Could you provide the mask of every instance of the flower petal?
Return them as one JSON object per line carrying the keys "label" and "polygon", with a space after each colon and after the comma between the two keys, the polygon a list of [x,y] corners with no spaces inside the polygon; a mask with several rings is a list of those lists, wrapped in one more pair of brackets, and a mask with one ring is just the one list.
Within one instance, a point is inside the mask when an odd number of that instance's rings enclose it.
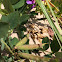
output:
{"label": "flower petal", "polygon": [[32,0],[33,5],[35,2],[35,0]]}
{"label": "flower petal", "polygon": [[28,4],[32,4],[32,1],[27,0],[26,3]]}
{"label": "flower petal", "polygon": [[33,5],[32,8],[33,9],[36,5]]}
{"label": "flower petal", "polygon": [[46,1],[44,0],[43,0],[41,1]]}

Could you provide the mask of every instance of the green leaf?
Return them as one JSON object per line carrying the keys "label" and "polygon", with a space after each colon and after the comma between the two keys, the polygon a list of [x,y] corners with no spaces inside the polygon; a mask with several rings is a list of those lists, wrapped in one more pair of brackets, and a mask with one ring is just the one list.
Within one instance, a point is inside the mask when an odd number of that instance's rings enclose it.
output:
{"label": "green leaf", "polygon": [[14,5],[13,6],[14,9],[17,9],[23,6],[25,2],[25,0],[20,0],[19,2]]}
{"label": "green leaf", "polygon": [[47,57],[52,58],[52,55],[51,54],[48,54],[44,56]]}
{"label": "green leaf", "polygon": [[56,52],[55,54],[56,58],[62,58],[62,52]]}
{"label": "green leaf", "polygon": [[60,46],[57,40],[55,39],[52,40],[54,41],[51,41],[50,47],[53,53],[58,52],[60,48]]}
{"label": "green leaf", "polygon": [[3,0],[0,0],[0,4],[2,1]]}
{"label": "green leaf", "polygon": [[3,0],[3,3],[6,10],[10,13],[14,11],[14,10],[11,4],[10,0]]}
{"label": "green leaf", "polygon": [[[43,38],[42,43],[49,43],[49,39],[50,38],[47,37]],[[43,47],[44,50],[47,50],[49,48],[49,44],[45,44]]]}
{"label": "green leaf", "polygon": [[22,39],[24,37],[24,33],[25,32],[21,31],[18,33],[20,38]]}
{"label": "green leaf", "polygon": [[28,45],[29,43],[29,38],[25,44]]}
{"label": "green leaf", "polygon": [[26,31],[26,27],[22,25],[20,25],[19,28],[21,31]]}
{"label": "green leaf", "polygon": [[14,29],[20,22],[19,21],[19,13],[20,12],[16,11],[12,13],[11,13],[7,16],[2,16],[2,20],[1,18],[2,22],[8,22],[10,26],[10,29]]}
{"label": "green leaf", "polygon": [[1,55],[0,58],[0,62],[5,62],[4,59],[4,57],[3,59]]}
{"label": "green leaf", "polygon": [[23,24],[27,22],[27,21],[30,17],[30,15],[25,14],[21,16],[20,19],[20,23]]}
{"label": "green leaf", "polygon": [[47,62],[60,62],[59,59],[49,59],[51,60]]}
{"label": "green leaf", "polygon": [[0,38],[2,38],[6,36],[8,32],[9,28],[9,24],[8,23],[0,22]]}
{"label": "green leaf", "polygon": [[9,45],[10,45],[12,49],[19,41],[18,39],[14,37],[12,40],[13,41],[10,41]]}
{"label": "green leaf", "polygon": [[1,50],[4,50],[5,45],[3,44],[5,43],[1,42]]}
{"label": "green leaf", "polygon": [[18,27],[17,28],[18,37],[22,39],[24,36],[24,31],[26,31],[26,28],[23,26],[21,25]]}
{"label": "green leaf", "polygon": [[45,46],[43,46],[43,50],[47,50],[49,48],[49,44],[45,44]]}
{"label": "green leaf", "polygon": [[15,29],[13,28],[17,27],[17,25],[26,23],[27,21],[30,17],[29,15],[25,14],[20,17],[19,14],[19,13],[20,12],[16,11],[12,13],[11,13],[7,16],[2,16],[1,20],[3,21],[1,22],[8,22],[10,26],[10,29]]}
{"label": "green leaf", "polygon": [[7,56],[2,56],[5,61],[6,62],[7,62],[8,58]]}
{"label": "green leaf", "polygon": [[8,11],[5,9],[1,9],[2,12],[6,14],[8,14]]}
{"label": "green leaf", "polygon": [[11,56],[8,60],[8,62],[11,62],[13,60]]}
{"label": "green leaf", "polygon": [[43,38],[42,43],[49,43],[49,39],[50,38],[47,37]]}
{"label": "green leaf", "polygon": [[39,14],[34,12],[36,11],[33,11],[29,13],[33,16],[36,15],[37,15]]}
{"label": "green leaf", "polygon": [[15,4],[20,0],[10,0],[11,4]]}
{"label": "green leaf", "polygon": [[29,50],[25,50],[25,53],[29,53]]}

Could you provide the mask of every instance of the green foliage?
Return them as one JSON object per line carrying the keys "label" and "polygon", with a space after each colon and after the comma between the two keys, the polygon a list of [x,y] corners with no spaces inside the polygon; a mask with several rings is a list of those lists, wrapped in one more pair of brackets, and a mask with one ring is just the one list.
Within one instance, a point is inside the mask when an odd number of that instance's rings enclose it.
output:
{"label": "green foliage", "polygon": [[18,31],[19,38],[21,38],[21,40],[24,36],[24,32],[22,31]]}
{"label": "green foliage", "polygon": [[2,12],[8,14],[8,11],[5,9],[1,9]]}
{"label": "green foliage", "polygon": [[11,4],[10,0],[3,0],[3,3],[6,10],[10,13],[14,11],[14,10]]}
{"label": "green foliage", "polygon": [[22,25],[27,22],[27,21],[30,17],[30,15],[26,14],[22,15],[20,18],[20,22]]}
{"label": "green foliage", "polygon": [[14,5],[13,6],[14,9],[17,9],[23,6],[25,2],[25,0],[20,0],[19,2]]}
{"label": "green foliage", "polygon": [[36,11],[32,11],[30,14],[33,16],[33,15],[37,15],[39,14],[34,12]]}
{"label": "green foliage", "polygon": [[0,4],[2,1],[3,0],[0,0]]}
{"label": "green foliage", "polygon": [[44,56],[47,57],[52,58],[52,55],[48,54]]}
{"label": "green foliage", "polygon": [[49,44],[45,44],[47,45],[43,46],[43,49],[46,50],[49,48]]}
{"label": "green foliage", "polygon": [[43,38],[42,43],[46,43],[43,47],[44,50],[47,50],[49,47],[49,39],[50,38],[47,37]]}
{"label": "green foliage", "polygon": [[4,59],[5,58],[2,58],[1,54],[0,57],[0,62],[5,62]]}
{"label": "green foliage", "polygon": [[5,45],[4,45],[2,41],[1,42],[1,50],[4,50]]}
{"label": "green foliage", "polygon": [[57,59],[52,59],[48,62],[59,62],[59,60]]}
{"label": "green foliage", "polygon": [[29,35],[28,33],[26,37],[25,37],[17,43],[15,47],[18,47],[26,43],[29,37]]}
{"label": "green foliage", "polygon": [[24,31],[26,31],[26,28],[22,25],[20,24],[18,28],[17,26],[17,31],[18,37],[22,39],[24,36]]}
{"label": "green foliage", "polygon": [[58,52],[60,48],[60,46],[57,40],[55,39],[53,39],[53,42],[52,40],[50,46],[53,53]]}
{"label": "green foliage", "polygon": [[49,43],[49,39],[50,38],[47,37],[43,38],[42,43]]}
{"label": "green foliage", "polygon": [[8,32],[9,28],[9,24],[4,22],[0,22],[0,38],[2,38],[6,36]]}
{"label": "green foliage", "polygon": [[10,14],[6,16],[2,16],[2,20],[1,18],[2,22],[8,22],[10,26],[10,29],[14,29],[20,22],[19,19],[20,15],[19,17],[19,13],[20,12],[16,11],[12,13],[10,13]]}
{"label": "green foliage", "polygon": [[13,62],[14,58],[14,56],[10,57],[4,56],[3,57],[5,60],[5,62]]}
{"label": "green foliage", "polygon": [[[19,26],[20,31],[26,31],[26,27],[22,25]],[[28,17],[29,17],[29,16],[28,15]]]}
{"label": "green foliage", "polygon": [[10,27],[10,29],[14,29],[16,27],[20,24],[22,24],[26,23],[29,18],[29,15],[25,14],[20,17],[19,14],[19,13],[20,12],[16,11],[12,13],[10,13],[10,14],[6,16],[2,16],[2,20],[1,18],[2,22],[6,22],[9,23]]}
{"label": "green foliage", "polygon": [[[0,44],[0,49],[1,47],[0,53],[0,57],[1,55],[0,60],[2,62],[14,62],[15,60],[18,61],[18,60],[21,61],[21,59],[28,59],[29,62],[29,59],[35,60],[39,62],[46,62],[44,61],[49,62],[47,61],[52,62],[57,62],[61,61],[62,57],[62,52],[58,52],[61,46],[60,41],[62,42],[62,37],[56,27],[54,23],[49,15],[53,16],[51,15],[53,15],[57,23],[58,21],[55,16],[56,14],[54,16],[54,12],[51,7],[47,8],[51,10],[47,10],[45,6],[42,2],[41,0],[36,0],[37,3],[35,3],[37,7],[36,6],[36,11],[32,11],[31,13],[30,9],[31,11],[31,6],[33,5],[28,5],[26,4],[26,0],[0,0],[0,13],[3,15],[0,21],[0,41],[1,39]],[[52,30],[53,30],[55,35],[57,39],[53,39],[50,43],[50,41],[48,37],[43,38],[42,43],[43,44],[39,44],[29,45],[29,41],[28,37],[29,39],[29,34],[25,35],[24,36],[24,32],[25,32],[27,28],[23,25],[25,25],[26,22],[27,24],[28,19],[32,17],[33,18],[36,14],[37,16],[38,12],[42,13],[40,14],[44,13],[46,17],[47,18],[42,18],[38,20],[43,20],[47,19],[49,23],[51,26]],[[45,53],[44,57],[37,56],[31,55],[31,51],[32,52],[36,54],[39,53],[40,49],[43,53],[49,48],[49,44],[52,52],[48,54]],[[61,12],[59,13],[62,13],[61,9],[62,3],[61,4],[62,0],[52,0],[53,3],[59,8]],[[11,34],[15,32],[16,34],[17,32],[18,38],[18,39],[14,37],[12,40]],[[5,9],[1,9],[1,5],[3,2]],[[51,55],[54,53],[55,53],[55,58]],[[59,4],[60,2],[60,6]],[[58,38],[58,42],[57,40]],[[5,51],[5,55],[4,53]],[[59,28],[59,25],[58,26]]]}
{"label": "green foliage", "polygon": [[62,52],[56,52],[55,54],[56,58],[61,58],[62,60]]}
{"label": "green foliage", "polygon": [[62,0],[51,0],[53,4],[54,2],[55,6],[57,6],[59,9],[61,14],[62,12]]}
{"label": "green foliage", "polygon": [[11,4],[15,4],[20,0],[10,0]]}
{"label": "green foliage", "polygon": [[14,37],[12,40],[12,42],[11,40],[9,44],[11,48],[15,48],[13,47],[20,41],[18,39]]}

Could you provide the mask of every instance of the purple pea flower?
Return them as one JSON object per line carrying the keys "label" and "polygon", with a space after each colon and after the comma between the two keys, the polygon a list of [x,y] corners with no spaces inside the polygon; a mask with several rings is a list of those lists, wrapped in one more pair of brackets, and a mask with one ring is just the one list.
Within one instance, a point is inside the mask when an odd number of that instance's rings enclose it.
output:
{"label": "purple pea flower", "polygon": [[46,1],[44,0],[43,0],[41,1]]}
{"label": "purple pea flower", "polygon": [[35,2],[35,0],[27,0],[26,3],[29,4],[34,4]]}
{"label": "purple pea flower", "polygon": [[[37,5],[35,5],[35,0],[27,0],[26,3],[29,4],[33,4],[32,8],[33,8]],[[46,0],[41,0],[44,1]]]}
{"label": "purple pea flower", "polygon": [[37,5],[35,5],[35,0],[27,0],[26,3],[29,4],[33,4],[32,8],[33,8]]}

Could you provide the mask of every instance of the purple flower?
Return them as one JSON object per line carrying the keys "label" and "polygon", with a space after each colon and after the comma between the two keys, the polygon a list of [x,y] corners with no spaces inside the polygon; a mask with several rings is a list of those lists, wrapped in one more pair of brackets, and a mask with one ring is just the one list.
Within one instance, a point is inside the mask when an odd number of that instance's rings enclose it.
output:
{"label": "purple flower", "polygon": [[35,0],[27,0],[26,3],[29,4],[33,4],[32,8],[33,8],[37,5],[35,5]]}
{"label": "purple flower", "polygon": [[[33,4],[32,8],[33,8],[37,5],[35,5],[35,0],[27,0],[26,3],[29,4]],[[46,0],[41,0],[44,1]]]}
{"label": "purple flower", "polygon": [[36,5],[33,5],[32,8],[33,9]]}
{"label": "purple flower", "polygon": [[27,0],[26,3],[29,4],[34,4],[35,2],[35,0]]}
{"label": "purple flower", "polygon": [[46,1],[44,0],[43,0],[41,1]]}

